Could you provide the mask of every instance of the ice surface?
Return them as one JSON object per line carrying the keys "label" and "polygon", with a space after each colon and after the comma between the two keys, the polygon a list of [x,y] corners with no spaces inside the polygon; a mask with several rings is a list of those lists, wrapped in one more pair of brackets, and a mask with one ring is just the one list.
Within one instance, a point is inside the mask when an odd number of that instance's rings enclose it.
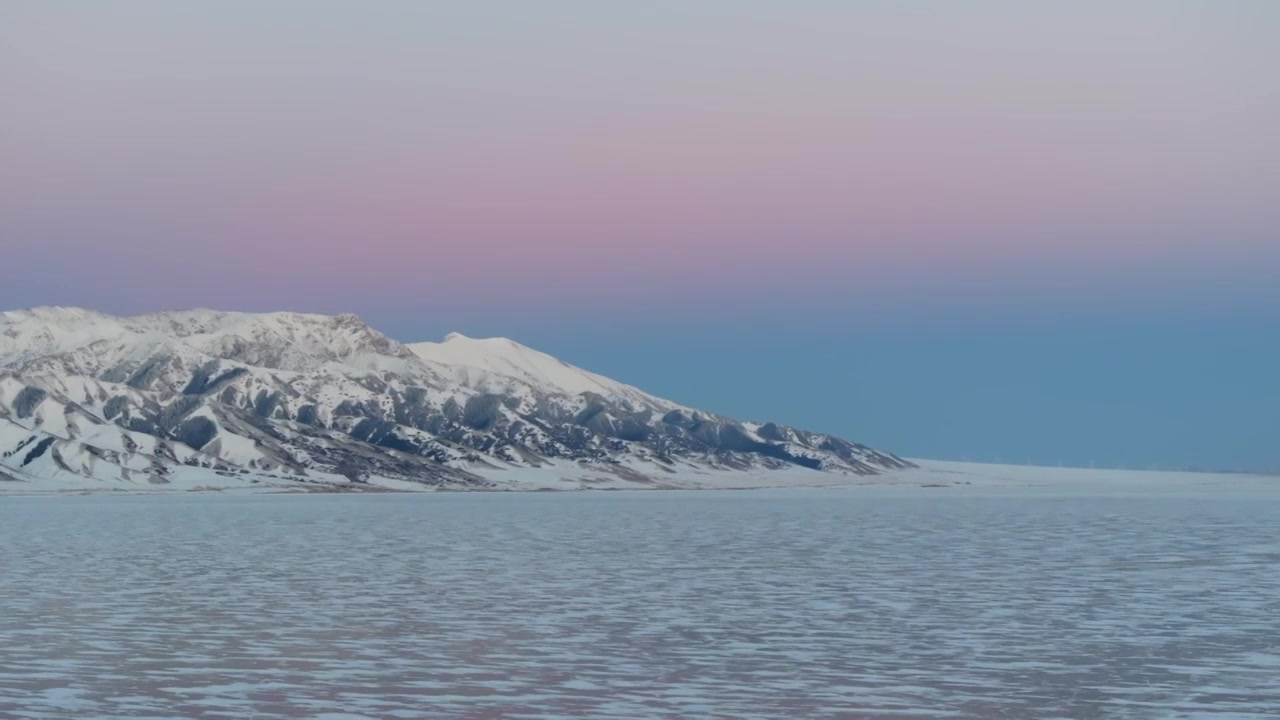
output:
{"label": "ice surface", "polygon": [[1119,497],[1044,484],[1030,488],[893,486],[718,492],[372,495],[0,497],[0,718],[98,718],[942,718],[1267,718],[1280,716],[1280,496],[1274,486],[1240,484],[1230,492],[1154,485]]}

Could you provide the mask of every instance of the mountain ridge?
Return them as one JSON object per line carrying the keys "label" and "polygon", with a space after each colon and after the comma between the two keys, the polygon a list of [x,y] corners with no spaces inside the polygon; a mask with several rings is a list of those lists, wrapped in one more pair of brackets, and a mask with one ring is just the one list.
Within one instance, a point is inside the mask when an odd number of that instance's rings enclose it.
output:
{"label": "mountain ridge", "polygon": [[0,313],[0,471],[19,480],[119,487],[242,483],[325,489],[528,489],[531,477],[553,487],[702,487],[735,474],[777,479],[784,475],[863,476],[912,466],[896,456],[827,435],[769,423],[742,422],[666,400],[504,338],[472,338],[452,332],[441,342],[400,343],[351,314],[257,313],[187,310],[121,317],[78,308],[44,307]]}

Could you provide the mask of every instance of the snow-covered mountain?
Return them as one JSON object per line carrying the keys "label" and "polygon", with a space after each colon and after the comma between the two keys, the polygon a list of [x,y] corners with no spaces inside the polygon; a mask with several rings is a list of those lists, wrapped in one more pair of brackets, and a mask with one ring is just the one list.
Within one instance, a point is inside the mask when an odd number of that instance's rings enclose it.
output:
{"label": "snow-covered mountain", "polygon": [[750,423],[692,409],[570,365],[507,339],[472,339],[453,333],[439,343],[402,344],[386,337],[352,315],[254,314],[200,310],[119,317],[69,307],[0,312],[0,479],[38,488],[205,488],[246,486],[333,489],[508,489],[601,487],[680,487],[813,484],[911,466],[895,456],[833,437],[769,423]]}

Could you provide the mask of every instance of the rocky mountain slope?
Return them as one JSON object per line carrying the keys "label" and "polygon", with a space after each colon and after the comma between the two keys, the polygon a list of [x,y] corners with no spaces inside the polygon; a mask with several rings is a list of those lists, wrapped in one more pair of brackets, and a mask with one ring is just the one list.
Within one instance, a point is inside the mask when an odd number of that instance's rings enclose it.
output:
{"label": "rocky mountain slope", "polygon": [[0,482],[11,487],[195,489],[245,486],[335,489],[509,489],[601,487],[688,487],[826,482],[911,466],[895,456],[830,436],[768,423],[741,422],[666,401],[505,339],[471,339],[454,333],[440,343],[403,344],[388,338],[352,315],[254,314],[197,310],[121,318],[69,307],[0,312]]}

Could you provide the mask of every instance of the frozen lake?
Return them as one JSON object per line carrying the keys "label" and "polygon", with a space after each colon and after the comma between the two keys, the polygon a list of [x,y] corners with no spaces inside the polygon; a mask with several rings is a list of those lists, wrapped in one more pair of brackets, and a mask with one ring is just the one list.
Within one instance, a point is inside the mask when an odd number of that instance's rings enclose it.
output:
{"label": "frozen lake", "polygon": [[0,717],[47,718],[1014,718],[1280,718],[1280,492],[1144,491],[1133,496],[1093,497],[971,489],[847,488],[821,490],[469,495],[0,497]]}

